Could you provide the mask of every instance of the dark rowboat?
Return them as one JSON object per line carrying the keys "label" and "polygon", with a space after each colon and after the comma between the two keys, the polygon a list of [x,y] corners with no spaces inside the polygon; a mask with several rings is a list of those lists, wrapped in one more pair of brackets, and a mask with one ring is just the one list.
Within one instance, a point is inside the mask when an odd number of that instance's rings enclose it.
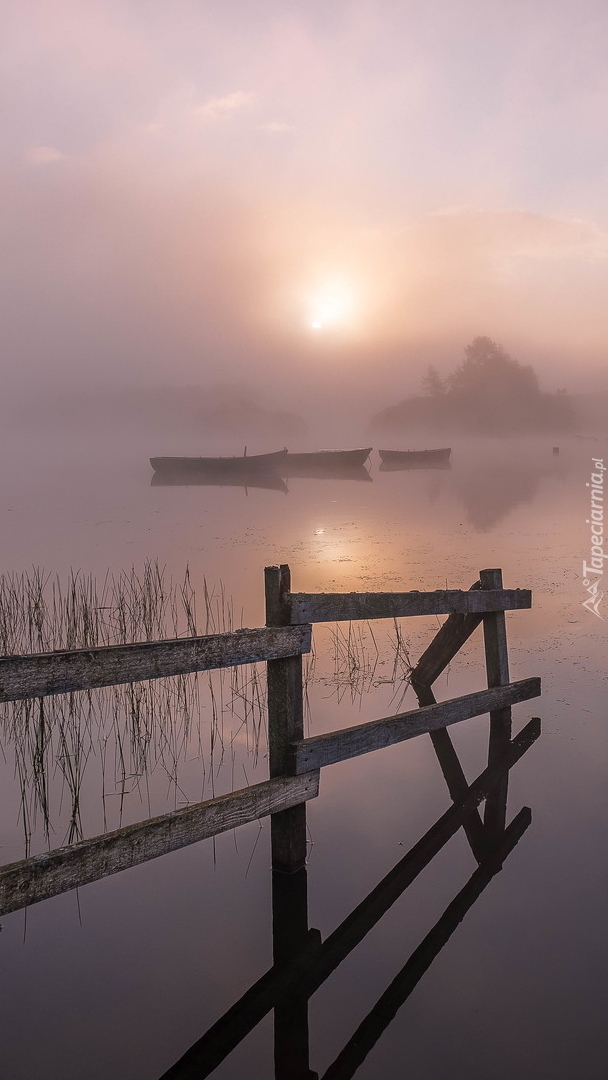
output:
{"label": "dark rowboat", "polygon": [[348,450],[322,450],[305,453],[288,453],[284,463],[281,463],[281,469],[307,468],[335,470],[339,468],[351,468],[363,466],[371,452],[372,448]]}
{"label": "dark rowboat", "polygon": [[170,473],[174,475],[195,474],[206,473],[210,475],[237,475],[242,476],[276,472],[278,467],[287,459],[287,449],[272,453],[259,455],[231,457],[154,457],[149,459],[155,473]]}
{"label": "dark rowboat", "polygon": [[383,464],[391,468],[403,468],[448,467],[450,462],[451,448],[442,448],[427,450],[378,450]]}

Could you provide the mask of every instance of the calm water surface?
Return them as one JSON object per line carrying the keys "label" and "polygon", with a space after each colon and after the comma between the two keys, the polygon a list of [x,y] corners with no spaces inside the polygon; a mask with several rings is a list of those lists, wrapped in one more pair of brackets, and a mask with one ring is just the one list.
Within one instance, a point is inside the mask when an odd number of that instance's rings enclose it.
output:
{"label": "calm water surface", "polygon": [[[156,559],[177,582],[187,566],[198,593],[203,578],[233,598],[235,625],[263,625],[263,565],[288,561],[295,591],[468,588],[482,567],[502,566],[506,586],[533,589],[533,610],[507,616],[512,678],[542,675],[543,697],[514,709],[516,731],[534,714],[543,717],[543,736],[510,773],[510,818],[524,805],[532,807],[533,823],[355,1074],[362,1078],[408,1076],[416,1080],[605,1077],[608,1061],[604,1000],[608,984],[608,932],[605,921],[607,788],[606,624],[583,609],[582,562],[587,553],[588,474],[604,443],[571,440],[554,459],[548,441],[455,443],[452,470],[381,473],[374,453],[370,482],[292,479],[287,492],[238,488],[150,486],[149,453],[197,453],[195,446],[138,438],[17,439],[5,435],[0,476],[3,565],[6,572],[41,566],[65,576],[71,567],[103,577]],[[3,919],[0,1074],[8,1080],[36,1078],[157,1080],[272,963],[268,820],[179,852]],[[450,804],[430,739],[425,737],[323,770],[320,797],[307,805],[311,840],[308,867],[309,923],[326,937]],[[85,836],[211,794],[264,778],[267,769],[264,728],[254,737],[227,684],[211,759],[212,714],[204,693],[184,737],[151,754],[145,776],[117,786],[115,730],[96,702],[89,716],[89,752],[82,768],[81,827]],[[309,1011],[311,1068],[321,1076],[476,867],[461,830],[312,998]],[[358,641],[361,662],[354,682],[343,678],[343,647],[331,627],[315,627],[315,667],[309,683],[309,732],[328,730],[394,712],[404,688],[393,683],[392,626],[376,625],[378,656],[368,635]],[[0,801],[2,862],[23,856],[24,832],[14,746],[5,729]],[[272,1017],[267,1017],[213,1074],[223,1078],[273,1076]],[[483,688],[482,641],[477,633],[437,685],[438,698]],[[450,730],[469,780],[484,768],[488,722],[480,717]],[[60,767],[49,773],[52,847],[65,842],[70,817],[69,789]],[[416,619],[401,624],[413,660],[429,642],[438,620]],[[47,841],[39,818],[32,828],[32,850],[43,850]],[[155,702],[160,726],[174,706]],[[102,743],[113,753],[100,767]]]}

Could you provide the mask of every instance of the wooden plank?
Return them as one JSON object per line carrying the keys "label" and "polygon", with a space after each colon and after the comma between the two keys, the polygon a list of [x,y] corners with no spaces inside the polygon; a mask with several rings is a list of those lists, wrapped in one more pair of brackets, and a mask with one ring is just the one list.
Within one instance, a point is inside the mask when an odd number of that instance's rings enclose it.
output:
{"label": "wooden plank", "polygon": [[265,586],[266,626],[284,626],[290,624],[290,614],[288,602],[291,586],[291,578],[289,564],[281,564],[277,566],[269,566],[264,569]]}
{"label": "wooden plank", "polygon": [[[419,706],[434,705],[436,701],[431,684],[445,668],[482,619],[479,614],[471,615],[452,614],[447,619],[423,655],[410,677],[411,684],[416,694]],[[452,800],[456,802],[462,798],[467,789],[467,781],[446,728],[430,731],[430,737]],[[464,825],[464,831],[474,856],[479,864],[482,860],[487,848],[484,825],[478,810],[474,810]],[[476,581],[470,589],[480,589],[480,582]]]}
{"label": "wooden plank", "polygon": [[59,849],[0,867],[0,916],[147,861],[315,797],[319,787],[319,773],[275,778],[217,798],[196,804]]}
{"label": "wooden plank", "polygon": [[[269,660],[267,667],[268,728],[269,746],[269,769],[271,777],[290,774],[293,770],[289,749],[291,744],[303,738],[303,684],[302,657],[298,656]],[[273,815],[271,822],[271,842],[273,870],[292,873],[304,866],[306,857],[306,807],[302,804]],[[286,603],[291,583],[289,565],[283,564],[278,567],[265,567],[266,623],[283,627],[289,622],[289,613]]]}
{"label": "wooden plank", "polygon": [[[290,743],[303,737],[303,696],[301,655],[269,660],[267,668],[268,680],[269,754],[271,776],[282,775],[289,771],[288,750]],[[290,577],[288,565],[265,568],[266,618],[268,624],[271,619],[283,620],[288,619],[288,614],[283,607],[282,598],[289,590]],[[277,625],[283,632],[287,627],[280,620]],[[309,623],[308,630],[312,631]]]}
{"label": "wooden plank", "polygon": [[[461,614],[453,612],[444,623],[420,658],[411,675],[411,683],[420,701],[419,689],[430,686],[452,661],[457,653],[482,621],[483,615],[478,613]],[[468,591],[478,591],[481,587],[481,581],[476,581]],[[429,703],[421,700],[420,705]]]}
{"label": "wooden plank", "polygon": [[[470,786],[460,804],[449,808],[322,944],[318,930],[309,930],[301,950],[286,963],[275,964],[163,1075],[162,1080],[201,1080],[210,1074],[272,1008],[286,996],[298,991],[309,998],[362,940],[457,831],[498,781],[504,770],[510,769],[540,735],[540,721],[534,717],[515,738],[501,763],[485,769]],[[275,875],[272,887],[289,888],[299,875]]]}
{"label": "wooden plank", "polygon": [[302,593],[292,593],[284,600],[289,609],[291,624],[406,617],[410,616],[477,613],[501,610],[531,608],[531,590],[510,590],[496,589],[483,591],[463,590],[438,590],[433,592],[375,593],[318,594]]}
{"label": "wooden plank", "polygon": [[296,773],[303,773],[403,741],[502,707],[518,703],[539,696],[541,691],[539,678],[531,678],[503,686],[481,691],[391,717],[380,719],[341,730],[305,739],[294,744],[292,748]]}
{"label": "wooden plank", "polygon": [[[509,667],[505,612],[495,612],[484,615],[483,622],[485,655],[488,687],[497,687],[509,683]],[[488,763],[499,759],[511,737],[512,723],[511,708],[507,706],[490,711],[490,727]],[[508,776],[494,791],[485,808],[484,824],[496,837],[505,829],[508,789]],[[491,591],[502,587],[502,571],[498,569],[485,569],[480,572],[481,589]]]}
{"label": "wooden plank", "polygon": [[28,655],[0,659],[0,701],[9,701],[166,677],[174,675],[257,662],[310,651],[311,626],[246,629],[215,635]]}
{"label": "wooden plank", "polygon": [[506,831],[496,852],[476,870],[414,952],[352,1036],[338,1056],[323,1075],[322,1080],[351,1080],[382,1034],[387,1028],[474,903],[501,868],[504,861],[519,841],[531,823],[531,810],[525,806],[514,819]]}
{"label": "wooden plank", "polygon": [[[498,686],[508,683],[509,677],[508,649],[506,635],[506,625],[504,611],[495,611],[484,616],[484,638],[488,679],[488,686]],[[487,569],[480,572],[481,590],[493,593],[502,587],[502,571],[498,569]]]}
{"label": "wooden plank", "polygon": [[[432,743],[451,797],[455,803],[462,799],[468,788],[466,778],[449,734],[446,728],[439,728],[429,733]],[[486,837],[484,824],[478,810],[474,810],[464,824],[464,831],[473,854],[478,863],[482,861],[487,849]],[[436,704],[436,700],[430,687],[417,688],[418,703],[420,707]]]}

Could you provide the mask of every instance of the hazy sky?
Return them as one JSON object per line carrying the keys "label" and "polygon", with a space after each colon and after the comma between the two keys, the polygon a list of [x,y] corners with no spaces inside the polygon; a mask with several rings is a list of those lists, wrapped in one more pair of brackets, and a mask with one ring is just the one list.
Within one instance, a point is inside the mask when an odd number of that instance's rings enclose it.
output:
{"label": "hazy sky", "polygon": [[381,392],[392,383],[413,390],[429,358],[445,371],[460,358],[463,345],[477,334],[490,334],[521,360],[537,363],[546,387],[606,385],[608,266],[608,6],[604,0],[377,0],[370,2],[246,0],[52,0],[5,4],[2,38],[2,350],[5,386],[62,386],[69,377],[92,384],[181,383],[269,375],[278,394],[306,374]]}

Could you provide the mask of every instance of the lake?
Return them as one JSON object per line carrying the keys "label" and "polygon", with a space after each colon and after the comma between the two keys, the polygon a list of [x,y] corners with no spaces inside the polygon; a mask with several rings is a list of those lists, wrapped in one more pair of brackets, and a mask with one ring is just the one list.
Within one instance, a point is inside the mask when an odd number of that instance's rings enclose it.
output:
{"label": "lake", "polygon": [[[94,576],[104,608],[122,574],[124,604],[135,594],[123,584],[157,567],[167,598],[163,617],[184,633],[188,607],[198,630],[264,625],[264,565],[289,563],[294,591],[389,591],[469,588],[482,568],[502,567],[505,587],[533,589],[533,608],[506,615],[512,679],[542,676],[543,697],[514,707],[515,733],[535,714],[542,718],[542,736],[509,773],[509,818],[528,805],[533,822],[433,960],[391,1022],[387,1020],[355,1074],[360,1080],[379,1077],[593,1080],[605,1077],[608,1054],[604,1001],[608,990],[605,831],[608,814],[606,707],[606,623],[584,608],[583,559],[590,557],[588,529],[590,461],[608,451],[605,440],[561,439],[559,457],[551,453],[551,439],[453,440],[452,469],[381,473],[374,450],[367,480],[291,478],[287,491],[217,486],[152,486],[149,454],[201,453],[192,436],[31,434],[3,433],[0,477],[3,573],[18,575],[43,567],[52,583]],[[2,956],[0,1074],[8,1080],[157,1079],[272,965],[270,821],[263,820],[2,918]],[[4,707],[0,790],[2,863],[99,832],[266,778],[268,769],[261,668],[235,683],[230,675],[185,679],[176,691],[167,680],[135,701],[105,691],[76,706],[57,698],[42,746],[36,743],[35,713]],[[451,805],[431,740],[425,736],[322,770],[320,796],[308,803],[307,920],[325,939]],[[476,865],[461,828],[312,997],[309,1006],[310,1075],[299,1060],[283,1076],[324,1075],[420,944],[472,875]],[[416,706],[406,669],[425,649],[441,620],[428,617],[390,623],[314,627],[314,657],[307,661],[307,732],[320,733]],[[273,1076],[273,1023],[269,1013],[212,1073],[219,1078]],[[478,630],[435,686],[439,700],[484,687],[483,640]],[[469,782],[486,766],[488,718],[479,717],[449,729]],[[341,430],[341,445],[367,445],[370,437]]]}

